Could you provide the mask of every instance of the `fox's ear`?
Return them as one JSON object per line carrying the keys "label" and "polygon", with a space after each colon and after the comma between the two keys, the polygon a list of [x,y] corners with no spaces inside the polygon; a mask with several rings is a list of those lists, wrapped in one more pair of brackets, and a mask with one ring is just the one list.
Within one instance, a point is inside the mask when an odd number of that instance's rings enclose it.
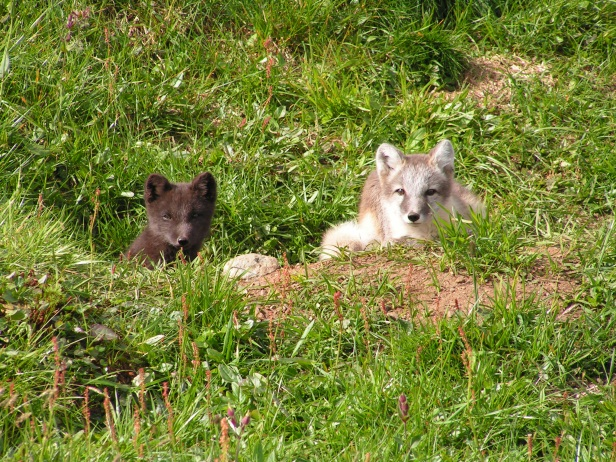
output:
{"label": "fox's ear", "polygon": [[387,176],[392,170],[396,170],[400,168],[404,161],[404,153],[392,145],[387,143],[383,143],[377,148],[376,155],[376,165],[379,176]]}
{"label": "fox's ear", "polygon": [[208,201],[215,202],[217,197],[217,187],[215,179],[213,175],[209,172],[204,172],[195,177],[191,184],[191,188],[198,193],[200,197],[202,197]]}
{"label": "fox's ear", "polygon": [[439,142],[429,153],[431,163],[448,175],[453,174],[454,168],[454,149],[452,143],[446,139]]}
{"label": "fox's ear", "polygon": [[172,185],[164,176],[157,174],[151,174],[147,179],[145,185],[145,194],[144,194],[146,203],[151,203],[158,199],[162,194],[172,189]]}

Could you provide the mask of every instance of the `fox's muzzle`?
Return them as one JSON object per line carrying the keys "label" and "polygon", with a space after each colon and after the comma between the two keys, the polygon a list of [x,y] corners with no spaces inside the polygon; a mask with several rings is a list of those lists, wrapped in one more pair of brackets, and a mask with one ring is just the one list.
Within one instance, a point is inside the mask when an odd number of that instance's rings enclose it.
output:
{"label": "fox's muzzle", "polygon": [[418,221],[421,217],[421,215],[417,213],[412,213],[407,215],[407,218],[410,223],[414,223]]}

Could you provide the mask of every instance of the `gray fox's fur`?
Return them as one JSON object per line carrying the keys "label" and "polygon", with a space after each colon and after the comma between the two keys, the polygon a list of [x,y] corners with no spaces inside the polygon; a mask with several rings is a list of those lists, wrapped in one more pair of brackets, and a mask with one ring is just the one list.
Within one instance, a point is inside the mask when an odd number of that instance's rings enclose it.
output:
{"label": "gray fox's fur", "polygon": [[484,207],[480,199],[454,179],[454,150],[450,140],[444,140],[439,143],[427,154],[406,155],[395,147],[386,143],[379,146],[376,152],[376,169],[368,177],[362,191],[357,221],[349,221],[333,227],[323,235],[320,259],[326,259],[339,254],[342,247],[353,251],[365,250],[371,243],[387,244],[412,240],[431,240],[437,237],[436,223],[439,219],[448,220],[453,215],[459,215],[466,219],[471,219],[471,213],[484,214]]}

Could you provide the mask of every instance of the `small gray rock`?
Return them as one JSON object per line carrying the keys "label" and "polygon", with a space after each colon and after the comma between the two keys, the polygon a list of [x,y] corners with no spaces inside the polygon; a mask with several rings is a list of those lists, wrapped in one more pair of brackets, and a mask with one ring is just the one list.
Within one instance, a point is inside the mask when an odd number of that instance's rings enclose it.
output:
{"label": "small gray rock", "polygon": [[119,336],[110,328],[104,325],[100,324],[92,324],[90,327],[90,336],[95,337],[95,341],[111,341],[118,340]]}
{"label": "small gray rock", "polygon": [[270,256],[254,253],[250,253],[248,254],[240,255],[230,260],[224,265],[223,272],[227,274],[231,277],[239,277],[242,279],[247,279],[264,276],[273,272],[280,268],[280,266],[277,259]]}

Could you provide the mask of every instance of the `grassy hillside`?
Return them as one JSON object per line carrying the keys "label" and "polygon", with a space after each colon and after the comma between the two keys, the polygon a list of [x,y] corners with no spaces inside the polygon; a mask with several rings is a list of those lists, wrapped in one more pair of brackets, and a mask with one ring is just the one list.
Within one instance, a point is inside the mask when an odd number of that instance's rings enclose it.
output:
{"label": "grassy hillside", "polygon": [[[162,2],[4,2],[0,11],[0,455],[7,460],[611,460],[616,457],[614,427],[616,248],[614,213],[616,198],[616,59],[616,5],[608,0],[490,1],[198,1]],[[374,149],[385,140],[410,152],[425,152],[445,137],[455,143],[457,178],[485,198],[490,216],[474,224],[474,235],[444,228],[441,242],[416,248],[391,248],[321,266],[315,264],[321,234],[332,224],[354,217],[363,181],[374,166]],[[207,169],[218,179],[219,198],[210,238],[199,261],[149,271],[118,258],[144,226],[143,185],[149,173],[160,172],[174,181],[187,181]],[[246,290],[220,273],[229,257],[252,251],[276,256],[285,266],[271,290]],[[465,301],[448,291],[457,284],[465,289]],[[436,294],[427,302],[418,295],[425,286]]]}

